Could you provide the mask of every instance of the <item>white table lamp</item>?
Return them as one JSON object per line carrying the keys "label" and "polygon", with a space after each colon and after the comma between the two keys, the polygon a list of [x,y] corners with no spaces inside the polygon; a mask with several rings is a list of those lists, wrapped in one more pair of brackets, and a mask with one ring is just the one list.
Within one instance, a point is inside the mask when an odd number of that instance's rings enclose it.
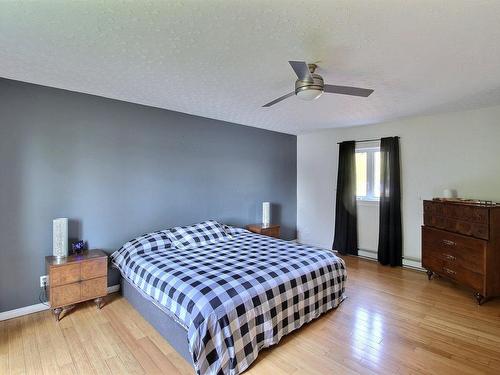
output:
{"label": "white table lamp", "polygon": [[262,223],[264,227],[269,226],[270,224],[270,209],[271,205],[270,202],[263,202],[262,205]]}
{"label": "white table lamp", "polygon": [[68,256],[68,218],[59,218],[53,220],[53,256],[59,259],[63,258]]}

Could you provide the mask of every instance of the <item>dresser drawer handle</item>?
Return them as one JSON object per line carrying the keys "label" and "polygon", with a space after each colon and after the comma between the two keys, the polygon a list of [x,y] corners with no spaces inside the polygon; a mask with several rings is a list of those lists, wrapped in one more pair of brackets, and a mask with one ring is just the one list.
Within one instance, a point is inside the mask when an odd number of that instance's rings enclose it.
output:
{"label": "dresser drawer handle", "polygon": [[450,254],[443,253],[443,255],[446,259],[451,260],[456,260],[456,257]]}
{"label": "dresser drawer handle", "polygon": [[446,273],[454,275],[456,274],[456,271],[454,271],[448,268],[444,267],[443,268],[443,269]]}
{"label": "dresser drawer handle", "polygon": [[442,240],[443,244],[447,245],[448,246],[454,246],[457,244],[453,241],[449,240],[444,239],[446,240]]}

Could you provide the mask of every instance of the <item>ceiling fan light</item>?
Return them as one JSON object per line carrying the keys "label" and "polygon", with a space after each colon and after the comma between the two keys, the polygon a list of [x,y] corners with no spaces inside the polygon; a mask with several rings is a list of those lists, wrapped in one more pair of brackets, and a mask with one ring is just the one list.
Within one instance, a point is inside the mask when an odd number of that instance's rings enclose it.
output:
{"label": "ceiling fan light", "polygon": [[318,88],[308,88],[306,89],[300,90],[296,92],[296,96],[301,99],[304,100],[309,101],[314,100],[318,98],[322,95],[323,92],[324,91]]}

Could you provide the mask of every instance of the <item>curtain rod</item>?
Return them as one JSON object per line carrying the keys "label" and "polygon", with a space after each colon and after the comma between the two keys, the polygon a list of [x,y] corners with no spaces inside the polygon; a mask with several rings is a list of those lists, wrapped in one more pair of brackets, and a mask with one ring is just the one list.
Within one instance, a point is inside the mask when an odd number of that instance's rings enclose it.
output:
{"label": "curtain rod", "polygon": [[[379,141],[382,139],[380,138],[376,138],[374,139],[370,139],[355,141],[353,142],[359,143],[368,142]],[[337,144],[341,144],[343,142],[337,142]],[[399,138],[399,136],[394,137],[397,138]]]}

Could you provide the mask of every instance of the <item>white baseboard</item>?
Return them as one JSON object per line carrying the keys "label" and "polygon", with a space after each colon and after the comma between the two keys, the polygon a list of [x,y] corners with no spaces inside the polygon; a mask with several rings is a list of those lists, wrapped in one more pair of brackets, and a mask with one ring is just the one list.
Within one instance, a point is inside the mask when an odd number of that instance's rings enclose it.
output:
{"label": "white baseboard", "polygon": [[[404,268],[409,268],[420,271],[426,271],[422,268],[421,264],[421,260],[416,258],[410,257],[404,257],[402,262]],[[359,256],[366,259],[372,259],[377,260],[377,251],[364,249],[358,249],[358,256]]]}
{"label": "white baseboard", "polygon": [[[0,312],[0,321],[2,321],[30,314],[46,310],[50,308],[50,306],[40,303],[7,311],[3,312]],[[108,287],[107,290],[108,294],[116,292],[120,290],[120,285],[113,285]]]}
{"label": "white baseboard", "polygon": [[[403,266],[404,268],[408,268],[420,271],[424,271],[426,270],[422,268],[421,264],[421,260],[416,258],[406,257],[407,258],[403,258]],[[358,249],[358,256],[365,259],[372,260],[377,260],[377,251],[362,249]]]}
{"label": "white baseboard", "polygon": [[108,294],[118,292],[120,289],[120,284],[116,284],[116,285],[109,286],[107,289],[107,292]]}
{"label": "white baseboard", "polygon": [[425,271],[425,269],[423,269],[421,265],[421,261],[417,259],[412,259],[404,258],[403,261],[403,267],[405,267],[421,271]]}
{"label": "white baseboard", "polygon": [[32,305],[16,309],[3,312],[0,313],[0,321],[7,320],[18,317],[30,314],[49,309],[50,307],[47,305],[40,303],[38,304]]}
{"label": "white baseboard", "polygon": [[377,260],[377,251],[362,249],[358,249],[358,256],[365,258]]}

